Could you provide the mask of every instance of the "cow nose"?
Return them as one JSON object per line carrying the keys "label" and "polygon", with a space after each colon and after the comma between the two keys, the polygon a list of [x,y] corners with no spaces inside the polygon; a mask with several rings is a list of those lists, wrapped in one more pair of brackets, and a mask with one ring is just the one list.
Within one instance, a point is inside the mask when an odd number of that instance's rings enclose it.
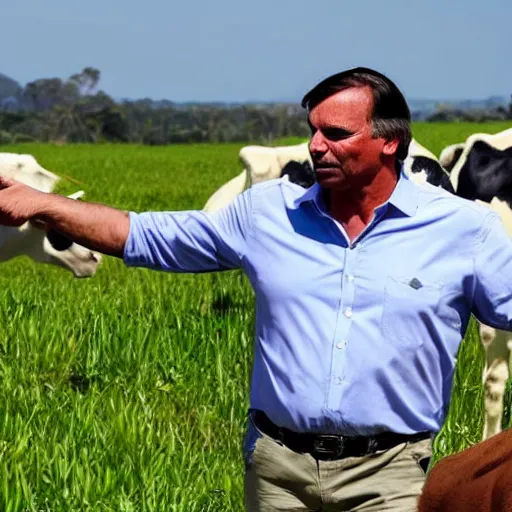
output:
{"label": "cow nose", "polygon": [[90,252],[89,256],[91,260],[97,263],[99,263],[101,260],[101,256],[99,254],[92,252]]}

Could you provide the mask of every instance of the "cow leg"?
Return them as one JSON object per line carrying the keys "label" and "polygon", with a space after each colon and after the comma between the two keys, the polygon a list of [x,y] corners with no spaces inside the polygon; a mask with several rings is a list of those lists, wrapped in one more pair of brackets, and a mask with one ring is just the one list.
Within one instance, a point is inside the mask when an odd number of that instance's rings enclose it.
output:
{"label": "cow leg", "polygon": [[502,431],[501,425],[503,413],[505,386],[509,376],[509,366],[510,354],[509,345],[511,345],[509,338],[510,334],[504,331],[498,330],[480,323],[480,338],[485,350],[486,359],[483,374],[485,412],[484,425],[482,439],[486,439]]}

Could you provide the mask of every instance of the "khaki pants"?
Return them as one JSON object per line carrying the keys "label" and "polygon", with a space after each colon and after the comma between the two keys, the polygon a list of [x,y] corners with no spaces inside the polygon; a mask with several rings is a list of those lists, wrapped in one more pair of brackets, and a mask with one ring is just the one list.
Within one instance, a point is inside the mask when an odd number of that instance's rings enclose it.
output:
{"label": "khaki pants", "polygon": [[257,430],[254,448],[244,454],[246,463],[245,490],[246,509],[250,512],[285,511],[351,511],[378,512],[383,511],[412,512],[417,510],[417,502],[425,481],[425,472],[418,462],[431,457],[431,440],[427,439],[419,442],[403,444],[368,456],[347,458],[333,461],[318,461],[310,455],[295,452]]}

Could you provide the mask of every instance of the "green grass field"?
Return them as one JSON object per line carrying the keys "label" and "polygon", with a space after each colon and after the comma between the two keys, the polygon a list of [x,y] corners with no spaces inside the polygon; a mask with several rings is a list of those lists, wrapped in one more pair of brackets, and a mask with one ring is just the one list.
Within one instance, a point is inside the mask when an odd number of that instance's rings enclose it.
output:
{"label": "green grass field", "polygon": [[[241,272],[203,275],[172,275],[141,269],[128,269],[118,260],[106,257],[95,278],[80,281],[64,270],[34,263],[24,257],[1,265],[0,318],[0,511],[65,511],[243,511],[243,466],[240,447],[244,429],[252,351],[253,294]],[[87,199],[134,211],[199,209],[219,186],[240,171],[237,155],[240,145],[200,145],[157,147],[99,145],[52,146],[32,145],[2,146],[0,150],[33,154],[45,168],[83,182],[82,188],[66,180],[57,189],[65,194],[84,188]],[[461,347],[449,417],[435,444],[435,459],[467,447],[479,439],[483,415],[481,376],[483,353],[472,325]],[[438,155],[444,146],[462,140],[475,131],[497,132],[511,124],[473,125],[415,124],[415,137]],[[507,395],[506,425],[511,404]]]}

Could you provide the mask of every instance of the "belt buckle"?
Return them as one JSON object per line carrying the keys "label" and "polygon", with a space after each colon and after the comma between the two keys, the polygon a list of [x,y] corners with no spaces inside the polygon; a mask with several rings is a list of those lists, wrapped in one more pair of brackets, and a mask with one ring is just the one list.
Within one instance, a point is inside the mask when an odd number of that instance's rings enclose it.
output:
{"label": "belt buckle", "polygon": [[313,448],[314,452],[323,455],[337,456],[341,455],[343,448],[344,444],[342,436],[330,435],[323,435],[320,437],[318,437],[313,440]]}

